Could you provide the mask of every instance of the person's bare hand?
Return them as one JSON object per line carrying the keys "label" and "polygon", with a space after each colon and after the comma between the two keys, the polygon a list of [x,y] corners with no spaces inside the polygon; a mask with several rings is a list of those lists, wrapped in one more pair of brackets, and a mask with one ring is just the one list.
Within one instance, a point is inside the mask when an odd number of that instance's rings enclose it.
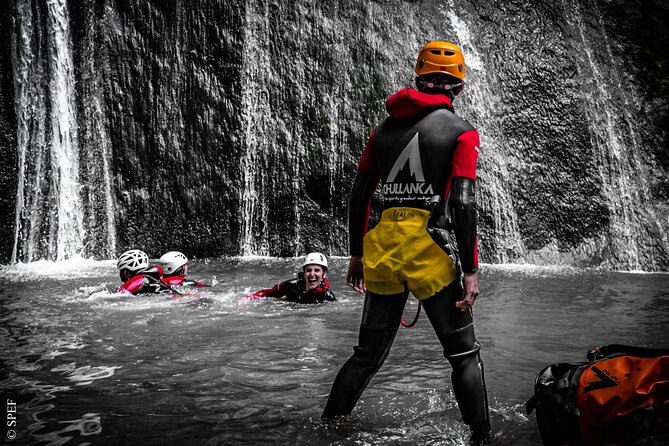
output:
{"label": "person's bare hand", "polygon": [[476,272],[472,273],[465,273],[463,279],[463,289],[462,300],[456,302],[456,306],[462,310],[460,311],[465,311],[472,307],[479,293],[479,290],[477,274]]}
{"label": "person's bare hand", "polygon": [[347,276],[347,284],[356,291],[361,294],[366,292],[366,288],[364,283],[363,270],[363,256],[351,256],[348,269]]}

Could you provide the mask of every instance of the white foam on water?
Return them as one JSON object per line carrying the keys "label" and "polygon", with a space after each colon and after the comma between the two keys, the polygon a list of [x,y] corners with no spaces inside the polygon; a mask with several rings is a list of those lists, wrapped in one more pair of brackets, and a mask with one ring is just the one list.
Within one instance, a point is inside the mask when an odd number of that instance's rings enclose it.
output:
{"label": "white foam on water", "polygon": [[85,366],[77,367],[75,362],[72,363],[62,364],[49,370],[52,372],[60,372],[65,375],[68,380],[73,382],[78,386],[88,385],[97,380],[112,377],[116,370],[122,368],[121,366]]}
{"label": "white foam on water", "polygon": [[99,277],[102,275],[107,275],[111,271],[115,271],[116,266],[116,262],[112,260],[99,260],[87,259],[80,256],[75,256],[69,259],[57,261],[41,260],[26,263],[20,262],[8,265],[0,265],[0,278],[14,282],[21,282],[52,278],[58,280],[69,279]]}

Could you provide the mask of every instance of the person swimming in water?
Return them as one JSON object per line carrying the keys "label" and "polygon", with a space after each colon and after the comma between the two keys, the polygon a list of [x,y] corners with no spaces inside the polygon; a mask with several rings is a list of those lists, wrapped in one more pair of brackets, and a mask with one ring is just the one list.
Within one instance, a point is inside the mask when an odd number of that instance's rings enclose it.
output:
{"label": "person swimming in water", "polygon": [[138,294],[173,292],[174,290],[161,279],[163,275],[163,269],[158,266],[149,266],[149,259],[146,253],[140,250],[134,249],[125,252],[120,256],[117,262],[117,268],[119,272],[120,278],[123,284],[117,288],[116,293],[137,295]]}
{"label": "person swimming in water", "polygon": [[188,272],[188,258],[182,253],[178,251],[171,251],[166,253],[159,259],[158,264],[164,271],[162,281],[171,286],[196,287],[207,287],[208,285],[204,283],[185,278]]}
{"label": "person swimming in water", "polygon": [[251,299],[257,299],[265,297],[285,297],[287,301],[301,303],[320,303],[326,301],[336,301],[334,293],[330,289],[329,284],[326,278],[328,269],[328,265],[327,258],[321,253],[314,252],[307,255],[303,264],[302,272],[298,273],[297,277],[293,279],[281,282],[270,288],[257,291],[250,296]]}

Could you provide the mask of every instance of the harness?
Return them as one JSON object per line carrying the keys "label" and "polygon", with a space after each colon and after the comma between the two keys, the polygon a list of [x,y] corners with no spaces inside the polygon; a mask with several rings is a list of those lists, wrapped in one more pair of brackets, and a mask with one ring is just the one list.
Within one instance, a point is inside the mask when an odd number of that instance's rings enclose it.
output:
{"label": "harness", "polygon": [[[438,246],[442,248],[451,259],[457,268],[457,277],[461,277],[461,269],[456,242],[454,239],[452,220],[448,212],[449,200],[450,194],[443,203],[441,195],[435,195],[430,199],[431,207],[429,221],[426,229],[428,233]],[[422,304],[419,299],[419,302],[416,314],[412,322],[408,323],[402,318],[400,322],[404,327],[411,328],[416,324],[420,316]]]}

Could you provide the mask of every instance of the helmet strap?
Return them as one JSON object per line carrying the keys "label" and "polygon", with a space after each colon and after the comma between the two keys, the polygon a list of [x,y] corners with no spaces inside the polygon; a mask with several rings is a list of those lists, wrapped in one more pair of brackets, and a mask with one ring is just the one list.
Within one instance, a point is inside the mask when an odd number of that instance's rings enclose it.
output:
{"label": "helmet strap", "polygon": [[460,82],[454,83],[448,83],[446,79],[439,83],[437,79],[431,80],[427,80],[420,76],[417,76],[415,82],[417,89],[422,92],[437,93],[445,94],[452,99],[460,94],[464,87],[464,80],[460,80]]}

